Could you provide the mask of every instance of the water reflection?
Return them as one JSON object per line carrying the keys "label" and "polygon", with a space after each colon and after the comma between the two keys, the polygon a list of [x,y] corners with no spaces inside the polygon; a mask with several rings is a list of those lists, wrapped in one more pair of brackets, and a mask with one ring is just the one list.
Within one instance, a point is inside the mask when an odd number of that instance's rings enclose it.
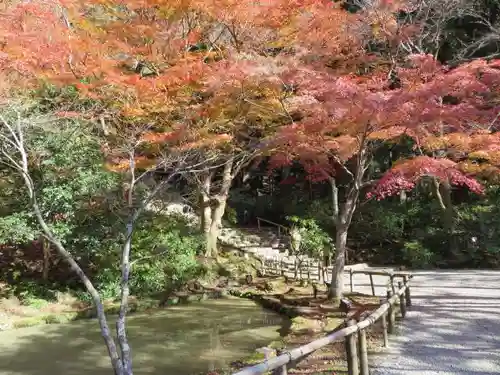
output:
{"label": "water reflection", "polygon": [[[128,323],[130,340],[132,345],[135,374],[188,375],[223,367],[232,361],[247,355],[257,348],[279,337],[279,332],[284,322],[280,316],[262,309],[249,300],[214,300],[192,305],[174,307],[161,311],[136,315],[130,318]],[[33,327],[0,333],[0,375],[52,375],[61,373],[67,375],[107,375],[112,374],[96,321],[81,321],[70,324]]]}

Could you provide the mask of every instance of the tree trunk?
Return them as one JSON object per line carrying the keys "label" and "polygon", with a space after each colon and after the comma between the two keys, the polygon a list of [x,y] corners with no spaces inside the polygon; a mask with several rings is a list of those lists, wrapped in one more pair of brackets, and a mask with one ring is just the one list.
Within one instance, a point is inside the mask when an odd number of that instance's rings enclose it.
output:
{"label": "tree trunk", "polygon": [[332,190],[332,200],[335,228],[336,228],[335,253],[335,260],[332,272],[332,277],[328,293],[328,298],[338,302],[342,296],[344,283],[344,269],[346,262],[346,251],[348,230],[352,220],[353,215],[356,209],[362,184],[363,179],[367,168],[365,167],[367,162],[366,155],[364,148],[364,140],[362,140],[362,144],[356,166],[355,172],[353,175],[353,180],[346,196],[345,200],[340,210],[338,195],[338,190],[336,184],[335,178],[330,178],[330,182]]}
{"label": "tree trunk", "polygon": [[[222,220],[225,210],[229,193],[235,174],[233,171],[234,160],[230,159],[224,166],[222,173],[222,179],[218,195],[209,195],[210,219],[210,224],[208,224],[208,220],[204,219],[201,221],[205,221],[203,225],[206,241],[206,249],[205,256],[210,257],[218,257],[217,244],[218,237],[222,226]],[[208,183],[205,181],[203,186],[211,186],[212,182]],[[208,215],[208,211],[204,211],[203,213]],[[210,181],[214,176],[210,175]]]}
{"label": "tree trunk", "polygon": [[46,281],[48,280],[50,265],[50,242],[47,240],[42,236],[40,240],[41,240],[42,249],[43,253],[43,263],[42,278],[45,282]]}
{"label": "tree trunk", "polygon": [[69,251],[68,252],[60,240],[53,234],[50,228],[45,221],[41,210],[38,205],[33,182],[28,169],[28,155],[25,149],[23,133],[21,127],[21,121],[18,121],[16,131],[6,123],[5,124],[10,131],[15,141],[10,143],[17,149],[20,155],[19,163],[15,163],[15,167],[24,179],[25,185],[28,191],[28,195],[31,202],[31,207],[37,221],[41,228],[45,238],[50,242],[61,257],[69,264],[70,268],[79,278],[92,299],[97,313],[97,319],[99,323],[101,331],[115,375],[129,375],[124,372],[123,364],[117,350],[116,344],[109,327],[106,315],[100,294],[94,286],[92,282]]}
{"label": "tree trunk", "polygon": [[227,200],[227,196],[223,197],[220,197],[215,206],[211,210],[211,216],[210,225],[208,230],[205,234],[206,242],[206,257],[217,257],[218,253],[217,246],[217,242],[221,227],[222,227],[222,218],[224,214]]}
{"label": "tree trunk", "polygon": [[329,181],[331,188],[332,208],[332,218],[335,226],[339,219],[339,209],[338,190],[335,178],[333,177],[329,177]]}
{"label": "tree trunk", "polygon": [[76,261],[57,238],[53,234],[43,218],[43,217],[36,201],[30,180],[28,179],[27,185],[30,189],[33,209],[38,222],[47,238],[55,247],[58,252],[69,265],[72,271],[76,273],[85,287],[87,291],[91,296],[97,313],[97,317],[100,327],[102,336],[106,345],[115,375],[125,375],[122,361],[118,353],[117,348],[109,327],[103,303],[99,294],[90,280]]}
{"label": "tree trunk", "polygon": [[447,182],[439,182],[435,177],[433,180],[433,192],[437,199],[442,210],[442,219],[443,227],[448,236],[449,242],[449,250],[451,255],[458,261],[460,261],[460,259],[457,241],[455,235],[455,212],[451,195],[451,185]]}
{"label": "tree trunk", "polygon": [[213,173],[209,172],[202,176],[202,182],[200,192],[200,219],[201,231],[205,234],[209,232],[211,224],[212,211],[210,201],[211,181],[212,183]]}
{"label": "tree trunk", "polygon": [[345,259],[347,240],[348,226],[340,226],[336,231],[336,242],[335,240],[336,248],[335,261],[333,267],[331,284],[328,293],[328,298],[335,301],[339,301],[343,294],[344,280],[344,275]]}
{"label": "tree trunk", "polygon": [[439,192],[442,198],[442,202],[444,203],[443,220],[445,230],[451,235],[453,234],[455,227],[455,214],[451,196],[451,187],[449,183],[444,182],[439,185]]}
{"label": "tree trunk", "polygon": [[127,235],[122,251],[121,272],[122,270],[121,287],[121,299],[120,308],[116,324],[117,336],[121,352],[121,358],[125,375],[133,375],[132,366],[131,349],[128,340],[126,329],[126,316],[128,308],[128,302],[130,291],[129,285],[130,269],[130,253],[132,245],[132,239],[134,227],[134,222],[132,219],[127,225],[126,235]]}

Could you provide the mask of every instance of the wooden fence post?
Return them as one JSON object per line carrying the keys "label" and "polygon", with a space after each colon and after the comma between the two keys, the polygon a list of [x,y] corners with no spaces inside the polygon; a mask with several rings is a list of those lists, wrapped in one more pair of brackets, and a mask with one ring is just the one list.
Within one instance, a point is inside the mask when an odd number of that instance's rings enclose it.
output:
{"label": "wooden fence post", "polygon": [[382,321],[383,335],[383,344],[385,348],[389,347],[388,334],[387,315],[387,313],[383,313],[381,321]]}
{"label": "wooden fence post", "polygon": [[373,297],[374,295],[375,297],[375,288],[373,279],[373,275],[371,274],[369,274],[371,287]]}
{"label": "wooden fence post", "polygon": [[351,293],[354,292],[353,274],[353,270],[351,267],[350,272],[350,287]]}
{"label": "wooden fence post", "polygon": [[[393,334],[394,333],[395,319],[394,309],[392,304],[389,305],[388,314],[388,332],[389,334]],[[393,294],[391,290],[388,290],[387,292],[387,296],[388,302],[393,295]]]}
{"label": "wooden fence post", "polygon": [[405,275],[403,279],[405,284],[407,285],[407,287],[405,292],[406,306],[409,307],[412,305],[411,300],[410,290],[410,286],[408,285],[409,277]]}
{"label": "wooden fence post", "polygon": [[[406,314],[405,293],[404,295],[404,293],[399,296],[400,304],[400,309],[402,318],[405,318]],[[402,282],[398,282],[398,288],[401,289],[403,288],[403,284]]]}
{"label": "wooden fence post", "polygon": [[394,276],[392,273],[390,276],[390,281],[392,293],[394,295],[396,292],[394,282]]}
{"label": "wooden fence post", "polygon": [[[347,357],[348,369],[348,375],[359,375],[359,366],[357,353],[356,342],[355,334],[351,334],[345,338],[345,345]],[[355,320],[351,320],[347,322],[347,327],[352,326],[357,324]]]}
{"label": "wooden fence post", "polygon": [[[286,364],[281,367],[276,369],[271,373],[274,375],[287,375],[287,366]],[[276,352],[277,356],[281,355],[285,351],[281,350],[277,350]]]}
{"label": "wooden fence post", "polygon": [[360,375],[369,375],[368,354],[367,348],[366,329],[364,329],[359,331],[358,336],[358,348],[359,352],[360,368]]}

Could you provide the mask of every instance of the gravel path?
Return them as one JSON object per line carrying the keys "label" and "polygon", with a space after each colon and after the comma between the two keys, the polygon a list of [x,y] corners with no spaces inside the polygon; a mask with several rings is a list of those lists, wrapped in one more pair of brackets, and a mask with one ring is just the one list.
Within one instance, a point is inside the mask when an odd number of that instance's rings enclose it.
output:
{"label": "gravel path", "polygon": [[372,375],[487,375],[500,374],[500,271],[425,271],[415,273],[411,288],[413,304],[403,323],[398,323],[400,333],[396,336],[390,337],[390,348],[377,356],[372,356]]}

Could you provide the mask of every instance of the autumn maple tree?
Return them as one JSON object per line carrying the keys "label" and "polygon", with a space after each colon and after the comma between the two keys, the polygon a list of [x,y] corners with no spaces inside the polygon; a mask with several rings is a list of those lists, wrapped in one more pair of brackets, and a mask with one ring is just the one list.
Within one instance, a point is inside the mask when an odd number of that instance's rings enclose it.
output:
{"label": "autumn maple tree", "polygon": [[170,177],[177,174],[195,176],[199,184],[203,215],[202,226],[207,235],[207,255],[216,255],[216,241],[232,178],[263,149],[259,141],[286,117],[280,112],[282,89],[281,82],[274,79],[279,67],[267,53],[273,42],[290,34],[274,33],[277,26],[285,24],[289,15],[298,10],[283,2],[264,7],[254,2],[140,1],[102,1],[52,0],[3,3],[0,15],[0,71],[2,75],[2,97],[5,103],[31,95],[46,84],[63,89],[69,87],[78,95],[55,105],[53,114],[63,118],[72,117],[96,124],[102,137],[102,150],[108,159],[108,168],[124,176],[123,199],[128,217],[121,257],[121,304],[117,325],[118,346],[112,335],[99,294],[78,263],[46,224],[36,198],[36,187],[30,177],[29,152],[23,140],[31,120],[20,113],[16,121],[3,120],[2,133],[3,154],[9,167],[24,177],[33,210],[46,237],[81,279],[96,306],[102,333],[116,374],[132,374],[131,352],[125,329],[125,317],[127,311],[134,225],[140,213],[169,178],[163,180],[144,198],[135,189],[158,168],[167,171]]}
{"label": "autumn maple tree", "polygon": [[[282,101],[283,111],[288,118],[289,125],[283,126],[268,144],[273,167],[277,168],[299,160],[313,181],[329,181],[331,186],[333,221],[336,232],[336,257],[329,297],[338,299],[342,294],[344,265],[348,230],[361,193],[374,189],[368,196],[381,197],[412,188],[417,180],[429,174],[437,188],[446,191],[450,185],[463,185],[475,192],[481,192],[480,184],[471,176],[471,164],[478,164],[471,159],[457,163],[453,156],[467,148],[471,151],[487,147],[480,152],[492,155],[495,145],[495,122],[498,109],[495,104],[498,78],[495,62],[475,61],[452,69],[441,65],[430,55],[410,55],[401,52],[401,46],[412,41],[413,34],[421,29],[415,25],[403,26],[398,23],[397,12],[412,4],[402,1],[377,1],[363,7],[355,13],[346,12],[342,4],[319,2],[309,8],[309,18],[299,13],[286,30],[292,30],[281,43],[292,51],[282,55],[283,69],[278,75],[290,90]],[[415,142],[414,158],[400,162],[378,182],[371,160],[376,150],[388,142],[399,142],[403,137],[410,138]],[[348,184],[339,188],[338,181],[348,179]],[[493,167],[489,164],[480,168],[493,172]],[[477,142],[463,143],[472,136]],[[476,156],[479,151],[467,153]],[[373,50],[375,42],[380,46]]]}
{"label": "autumn maple tree", "polygon": [[[135,224],[141,212],[158,191],[176,174],[187,173],[196,168],[202,169],[206,161],[193,151],[228,140],[218,134],[197,136],[195,127],[185,126],[196,122],[186,110],[193,100],[193,90],[202,85],[201,78],[207,65],[203,54],[186,51],[193,41],[192,30],[184,31],[185,9],[184,4],[165,4],[161,10],[155,7],[144,8],[142,2],[130,1],[125,8],[123,2],[40,1],[36,2],[6,4],[0,15],[1,44],[0,69],[3,79],[2,94],[3,104],[12,103],[45,84],[55,85],[62,88],[71,86],[78,92],[79,100],[60,103],[55,114],[61,117],[75,117],[98,124],[102,135],[103,151],[109,159],[108,168],[123,174],[124,182],[123,196],[127,220],[121,258],[121,303],[116,327],[118,346],[108,324],[100,295],[71,253],[57,237],[44,220],[44,214],[37,203],[36,188],[30,176],[30,155],[24,141],[33,119],[19,112],[17,118],[2,118],[2,161],[24,178],[33,211],[46,238],[69,264],[92,297],[115,374],[133,374],[131,352],[126,333],[125,317],[128,309],[129,277],[131,270],[132,240]],[[150,194],[143,196],[135,189],[158,168],[168,171],[169,177],[160,181]],[[155,142],[150,141],[159,138],[168,139],[170,148],[167,152],[155,149]]]}
{"label": "autumn maple tree", "polygon": [[[488,162],[483,167],[493,168],[497,146],[496,121],[499,114],[496,98],[500,76],[496,62],[477,61],[452,69],[441,65],[428,55],[411,55],[407,65],[394,69],[400,84],[395,89],[384,74],[357,76],[353,74],[339,76],[327,70],[310,72],[306,69],[294,71],[289,78],[297,87],[297,94],[289,108],[301,119],[282,129],[276,140],[277,154],[273,157],[277,166],[295,159],[301,161],[314,180],[328,180],[332,187],[333,220],[336,228],[336,259],[329,297],[338,298],[342,295],[343,275],[348,229],[363,189],[373,186],[368,196],[384,197],[413,188],[418,180],[426,176],[433,178],[438,184],[462,185],[477,193],[482,193],[481,185],[471,175],[471,164],[478,164],[473,158],[482,155]],[[376,149],[384,142],[396,142],[404,136],[412,138],[415,143],[415,157],[400,161],[378,181],[371,168],[370,161]],[[339,198],[336,180],[341,175],[349,177],[343,200]]]}

